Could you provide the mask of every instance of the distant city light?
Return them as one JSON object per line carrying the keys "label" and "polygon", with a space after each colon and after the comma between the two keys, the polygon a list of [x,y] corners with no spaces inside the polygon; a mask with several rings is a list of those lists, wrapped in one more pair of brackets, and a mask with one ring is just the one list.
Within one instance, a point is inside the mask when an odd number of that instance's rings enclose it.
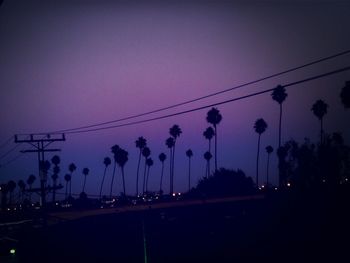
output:
{"label": "distant city light", "polygon": [[172,196],[175,197],[175,195],[177,194],[173,193]]}
{"label": "distant city light", "polygon": [[287,185],[289,187],[292,185],[288,182]]}
{"label": "distant city light", "polygon": [[262,185],[261,188],[265,188],[265,185]]}
{"label": "distant city light", "polygon": [[324,179],[321,181],[324,183],[327,181]]}
{"label": "distant city light", "polygon": [[348,180],[348,178],[345,178],[346,183]]}
{"label": "distant city light", "polygon": [[180,191],[178,194],[179,195],[181,195]]}
{"label": "distant city light", "polygon": [[16,252],[16,250],[14,249],[10,249],[10,254],[15,254]]}
{"label": "distant city light", "polygon": [[278,190],[278,188],[276,187],[273,189]]}

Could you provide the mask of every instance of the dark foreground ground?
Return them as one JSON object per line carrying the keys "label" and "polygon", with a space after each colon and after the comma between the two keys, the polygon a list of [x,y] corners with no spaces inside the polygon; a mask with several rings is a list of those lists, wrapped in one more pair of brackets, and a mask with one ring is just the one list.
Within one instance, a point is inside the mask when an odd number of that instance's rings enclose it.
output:
{"label": "dark foreground ground", "polygon": [[340,191],[324,192],[309,194],[274,194],[262,200],[239,201],[227,203],[156,209],[146,211],[94,216],[55,225],[47,228],[35,229],[31,228],[21,231],[19,238],[20,242],[16,253],[8,262],[141,262],[156,262],[306,262],[350,262],[350,210],[348,188]]}

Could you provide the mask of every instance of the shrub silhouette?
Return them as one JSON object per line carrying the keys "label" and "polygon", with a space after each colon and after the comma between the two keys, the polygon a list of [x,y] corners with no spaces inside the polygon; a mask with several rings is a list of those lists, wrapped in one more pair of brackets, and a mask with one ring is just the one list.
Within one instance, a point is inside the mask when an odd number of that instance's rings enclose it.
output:
{"label": "shrub silhouette", "polygon": [[220,168],[211,176],[207,178],[202,178],[199,182],[197,186],[193,191],[197,194],[201,196],[214,197],[238,195],[244,195],[251,194],[255,192],[254,184],[251,178],[246,176],[242,170],[238,169],[237,171],[233,170],[229,170],[224,168]]}

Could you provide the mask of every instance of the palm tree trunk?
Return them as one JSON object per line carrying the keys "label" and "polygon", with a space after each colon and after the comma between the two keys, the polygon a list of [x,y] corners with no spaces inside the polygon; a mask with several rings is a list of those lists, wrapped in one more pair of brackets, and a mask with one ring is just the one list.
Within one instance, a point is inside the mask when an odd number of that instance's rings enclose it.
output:
{"label": "palm tree trunk", "polygon": [[55,189],[56,185],[56,180],[53,180],[53,191],[52,200],[53,204],[55,201],[56,191],[56,187]]}
{"label": "palm tree trunk", "polygon": [[258,178],[259,176],[259,156],[260,146],[260,142],[261,134],[259,134],[258,139],[258,146],[257,155],[256,170],[256,183],[258,189],[259,186]]}
{"label": "palm tree trunk", "polygon": [[121,167],[122,176],[123,184],[123,191],[125,197],[126,195],[125,180],[124,173],[124,167]]}
{"label": "palm tree trunk", "polygon": [[162,163],[161,177],[160,182],[160,194],[162,191],[162,182],[163,178],[164,166],[164,160]]}
{"label": "palm tree trunk", "polygon": [[206,161],[206,169],[205,176],[206,178],[210,177],[208,176],[209,172],[208,169],[209,163],[210,162]]}
{"label": "palm tree trunk", "polygon": [[191,177],[191,159],[189,156],[189,182],[188,180],[189,186],[189,191],[190,193],[191,185],[191,179],[190,181]]}
{"label": "palm tree trunk", "polygon": [[217,129],[216,125],[214,125],[215,133],[215,171],[217,171]]}
{"label": "palm tree trunk", "polygon": [[145,189],[146,179],[147,163],[147,160],[145,156],[145,165],[144,169],[143,184],[143,195],[145,193]]}
{"label": "palm tree trunk", "polygon": [[280,105],[280,109],[279,124],[279,145],[278,143],[280,149],[281,146],[281,134],[282,130],[281,132],[282,122],[282,102]]}
{"label": "palm tree trunk", "polygon": [[84,179],[82,192],[84,192],[86,183],[86,177],[84,174]]}
{"label": "palm tree trunk", "polygon": [[[281,145],[281,135],[282,119],[282,103],[280,104],[280,108],[279,125],[279,138],[278,149],[280,149]],[[279,178],[278,178],[279,183],[278,183],[280,188],[282,186],[282,182],[281,177],[282,177],[282,173],[281,169],[279,169]],[[281,160],[282,159],[278,158],[279,159],[279,163],[278,166],[280,167],[281,165]]]}
{"label": "palm tree trunk", "polygon": [[147,170],[146,185],[146,191],[148,194],[148,183],[150,170],[150,166],[149,165]]}
{"label": "palm tree trunk", "polygon": [[320,130],[321,128],[320,133],[320,142],[322,146],[323,144],[323,136],[324,138],[323,133],[324,135],[323,126],[323,118],[321,118],[320,121]]}
{"label": "palm tree trunk", "polygon": [[270,153],[268,153],[267,166],[267,170],[266,183],[267,189],[269,186],[269,169],[270,157]]}
{"label": "palm tree trunk", "polygon": [[101,184],[99,197],[100,197],[101,200],[103,186],[105,178],[107,167],[106,165],[104,171],[104,172]]}
{"label": "palm tree trunk", "polygon": [[67,199],[68,191],[68,182],[66,182],[66,188],[65,195],[65,199]]}
{"label": "palm tree trunk", "polygon": [[175,151],[176,141],[175,139],[173,150],[173,157],[172,155],[173,159],[172,172],[172,195],[174,192],[174,180],[175,168],[174,170],[175,166]]}
{"label": "palm tree trunk", "polygon": [[139,172],[141,157],[142,151],[140,147],[140,149],[138,162],[137,171],[136,186],[136,195],[137,197],[139,193],[138,189],[139,181]]}
{"label": "palm tree trunk", "polygon": [[115,175],[116,167],[116,162],[114,162],[114,166],[113,171],[111,184],[110,189],[110,198],[112,198],[112,196],[113,184]]}
{"label": "palm tree trunk", "polygon": [[69,181],[70,183],[69,182],[70,187],[69,194],[71,197],[71,192],[72,178],[72,174],[71,176],[71,180]]}
{"label": "palm tree trunk", "polygon": [[173,152],[171,147],[170,150],[170,179],[169,183],[170,181],[169,187],[170,185],[170,189],[169,194],[172,195],[172,164],[173,166],[172,161],[172,156]]}

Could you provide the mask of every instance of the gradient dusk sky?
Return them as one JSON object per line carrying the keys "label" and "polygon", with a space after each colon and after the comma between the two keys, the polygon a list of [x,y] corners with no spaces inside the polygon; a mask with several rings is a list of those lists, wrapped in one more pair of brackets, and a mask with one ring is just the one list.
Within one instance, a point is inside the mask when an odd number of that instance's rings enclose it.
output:
{"label": "gradient dusk sky", "polygon": [[[159,108],[215,92],[346,50],[350,48],[349,1],[140,1],[59,1],[5,0],[0,7],[0,144],[16,133],[44,132],[77,127],[111,120]],[[176,154],[175,191],[187,190],[187,159],[184,152],[190,147],[193,151],[193,185],[205,174],[204,153],[207,149],[207,143],[202,134],[208,126],[205,119],[208,109],[154,122],[96,132],[67,135],[67,141],[54,145],[62,149],[60,181],[64,185],[63,175],[68,172],[69,163],[74,162],[78,168],[72,180],[73,191],[80,194],[83,178],[81,171],[85,166],[90,169],[86,190],[87,194],[97,194],[104,168],[103,159],[107,156],[111,157],[110,146],[117,144],[129,151],[129,160],[126,166],[126,193],[134,194],[138,152],[134,142],[140,135],[145,137],[151,150],[151,156],[155,162],[150,174],[150,190],[157,190],[161,168],[158,156],[162,151],[169,155],[165,144],[169,129],[174,124],[178,124],[183,132],[177,142]],[[255,97],[219,106],[223,119],[218,128],[218,161],[220,167],[240,169],[254,178],[258,135],[253,130],[255,119],[263,117],[269,125],[262,137],[260,167],[262,183],[265,179],[266,158],[265,147],[270,144],[277,149],[279,105],[272,100],[269,93]],[[302,142],[305,136],[316,142],[318,138],[319,123],[310,110],[316,99],[322,99],[329,104],[329,112],[325,118],[325,132],[340,131],[345,135],[346,143],[350,143],[350,111],[345,110],[339,99],[340,90],[350,78],[350,71],[287,88],[288,97],[284,105],[283,141],[293,138]],[[158,116],[217,102],[273,87],[350,65],[350,54],[299,71],[151,116]],[[27,178],[29,174],[38,174],[37,155],[27,153],[0,169],[0,183]],[[3,164],[16,157],[21,149],[29,149],[30,145],[21,145],[0,160]],[[273,183],[277,181],[277,159],[274,153],[271,165]],[[118,169],[114,193],[121,192],[121,177]],[[164,188],[169,189],[169,166],[166,162]],[[12,141],[0,149],[1,156],[16,145]],[[111,176],[111,168],[106,177],[106,194]]]}

